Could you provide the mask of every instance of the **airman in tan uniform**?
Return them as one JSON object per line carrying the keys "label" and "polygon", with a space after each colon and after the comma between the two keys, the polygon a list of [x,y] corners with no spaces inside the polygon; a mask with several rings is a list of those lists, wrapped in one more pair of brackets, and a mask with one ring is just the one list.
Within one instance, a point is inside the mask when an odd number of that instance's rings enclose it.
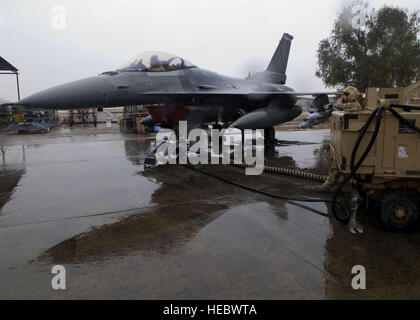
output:
{"label": "airman in tan uniform", "polygon": [[349,112],[357,112],[361,110],[361,105],[358,100],[360,95],[358,89],[354,87],[350,86],[343,90],[343,92],[342,96],[338,99],[336,104],[335,106],[335,110],[337,110]]}

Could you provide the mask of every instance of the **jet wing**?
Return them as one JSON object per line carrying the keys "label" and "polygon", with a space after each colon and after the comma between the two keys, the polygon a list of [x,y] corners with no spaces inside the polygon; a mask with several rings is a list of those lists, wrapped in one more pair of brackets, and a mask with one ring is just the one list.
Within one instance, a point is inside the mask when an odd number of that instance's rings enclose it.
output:
{"label": "jet wing", "polygon": [[[259,100],[266,99],[270,97],[286,95],[291,96],[298,100],[300,99],[311,100],[318,96],[323,95],[329,96],[330,95],[340,95],[342,92],[306,92],[284,91],[243,91],[237,90],[233,91],[225,91],[207,90],[207,89],[202,91],[188,92],[151,92],[143,93],[142,96],[146,97],[150,97],[150,99],[155,99],[158,97],[164,101],[172,101],[188,99],[201,98],[210,98],[223,99],[236,98],[241,97],[250,100]],[[311,97],[304,97],[306,96],[313,96]]]}
{"label": "jet wing", "polygon": [[143,95],[158,96],[195,96],[193,95],[202,96],[209,96],[214,95],[221,96],[219,95],[230,96],[236,96],[240,95],[245,96],[255,96],[262,95],[260,96],[277,95],[283,95],[306,96],[331,95],[341,95],[341,92],[306,92],[284,91],[250,91],[246,92],[236,91],[215,91],[205,90],[207,91],[185,92],[147,92]]}
{"label": "jet wing", "polygon": [[[108,104],[100,100],[96,103],[88,102],[78,105],[75,104],[57,108],[58,109],[65,109],[80,108],[80,105],[93,107],[100,106],[105,107],[131,105],[135,104],[172,103],[186,103],[200,99],[208,99],[208,100],[222,103],[226,101],[233,101],[238,99],[242,100],[255,101],[267,99],[277,96],[290,96],[297,100],[301,99],[301,96],[311,96],[316,97],[322,95],[332,95],[341,94],[338,92],[307,92],[285,91],[278,90],[268,91],[249,90],[249,91],[235,89],[225,90],[219,88],[215,88],[207,86],[204,88],[202,85],[203,89],[189,92],[158,91],[152,92],[143,92],[138,95],[138,101],[129,100],[129,102]],[[26,98],[18,102],[1,104],[0,106],[25,106],[26,108],[30,107],[30,102],[29,104]],[[33,109],[46,109],[48,108],[43,108],[33,107]],[[48,97],[43,100],[49,101]],[[59,97],[63,99],[65,97]]]}

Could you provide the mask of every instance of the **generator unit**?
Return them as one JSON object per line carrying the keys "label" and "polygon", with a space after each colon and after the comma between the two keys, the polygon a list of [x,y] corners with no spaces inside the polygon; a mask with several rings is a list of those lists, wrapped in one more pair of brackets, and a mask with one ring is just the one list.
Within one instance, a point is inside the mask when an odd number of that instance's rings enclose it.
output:
{"label": "generator unit", "polygon": [[[420,125],[420,107],[403,105],[401,88],[390,89],[367,89],[365,109],[357,113],[333,111],[331,125],[330,150],[333,165],[344,174],[352,173],[352,165],[359,160],[366,149],[370,147],[369,152],[354,175],[360,188],[369,199],[376,200],[379,205],[381,219],[387,228],[401,230],[413,226],[420,214],[420,133],[418,129]],[[377,122],[378,115],[371,115],[378,106],[383,106],[381,117]],[[370,117],[374,117],[372,122],[364,128]],[[356,142],[360,142],[356,152],[355,148]],[[363,127],[364,135],[362,139],[360,137]],[[380,130],[375,130],[378,125]]]}

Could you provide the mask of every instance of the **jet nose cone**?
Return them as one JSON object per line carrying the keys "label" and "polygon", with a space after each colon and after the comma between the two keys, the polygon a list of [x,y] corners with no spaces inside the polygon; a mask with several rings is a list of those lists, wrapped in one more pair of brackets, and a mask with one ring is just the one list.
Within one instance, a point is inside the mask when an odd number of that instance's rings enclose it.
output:
{"label": "jet nose cone", "polygon": [[59,109],[85,107],[92,107],[103,106],[105,103],[107,85],[104,79],[99,76],[97,76],[68,83],[44,90],[29,96],[19,101],[18,104],[29,107],[35,107],[53,109]]}

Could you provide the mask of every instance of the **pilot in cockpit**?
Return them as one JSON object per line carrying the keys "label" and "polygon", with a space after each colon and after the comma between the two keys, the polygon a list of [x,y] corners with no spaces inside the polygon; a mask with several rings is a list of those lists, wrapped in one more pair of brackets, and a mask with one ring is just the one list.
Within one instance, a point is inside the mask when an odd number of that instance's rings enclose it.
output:
{"label": "pilot in cockpit", "polygon": [[157,55],[152,55],[150,59],[150,66],[148,71],[154,72],[165,71],[166,71],[167,61],[160,61]]}

